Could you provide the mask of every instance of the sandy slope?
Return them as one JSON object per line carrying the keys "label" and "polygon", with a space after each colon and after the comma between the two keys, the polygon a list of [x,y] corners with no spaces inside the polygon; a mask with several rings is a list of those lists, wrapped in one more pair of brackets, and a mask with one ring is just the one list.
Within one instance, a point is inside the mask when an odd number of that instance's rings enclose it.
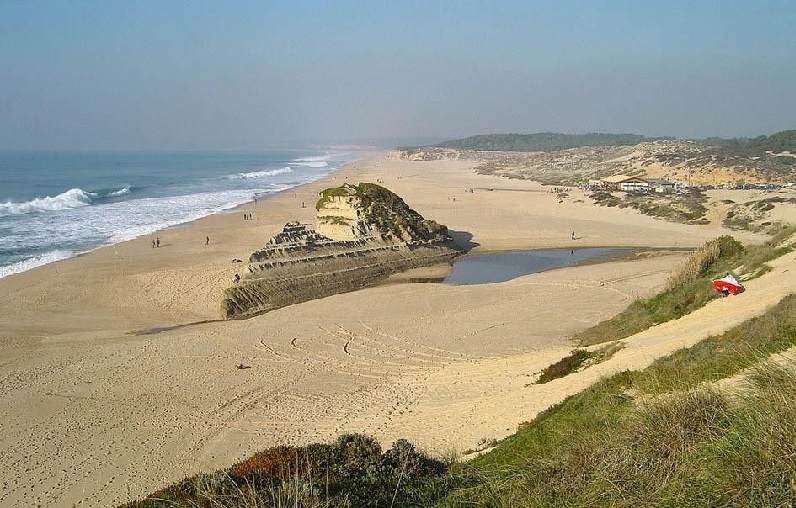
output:
{"label": "sandy slope", "polygon": [[[628,347],[607,362],[581,373],[546,385],[526,387],[535,372],[569,352],[568,336],[620,311],[633,299],[657,291],[683,253],[557,270],[490,285],[391,284],[284,308],[246,321],[218,321],[220,294],[240,265],[229,263],[232,258],[245,259],[291,218],[311,222],[317,191],[330,185],[380,179],[426,217],[448,225],[458,237],[483,250],[560,246],[695,246],[726,231],[714,226],[684,226],[643,217],[632,211],[594,207],[576,190],[563,203],[536,183],[478,175],[462,162],[398,162],[375,157],[352,164],[325,180],[244,207],[256,220],[242,221],[243,211],[207,218],[180,229],[161,233],[162,248],[153,250],[147,237],[0,280],[0,470],[4,470],[0,505],[108,505],[138,497],[186,475],[225,466],[261,448],[279,443],[302,443],[330,439],[342,432],[368,432],[388,444],[402,436],[435,453],[475,448],[480,440],[505,436],[542,409],[609,372],[642,366],[652,359],[760,312],[790,290],[784,276],[793,261],[780,261],[776,273],[749,283],[747,294],[718,301],[676,323],[659,326],[628,340]],[[238,370],[233,366],[242,362],[252,368]]]}

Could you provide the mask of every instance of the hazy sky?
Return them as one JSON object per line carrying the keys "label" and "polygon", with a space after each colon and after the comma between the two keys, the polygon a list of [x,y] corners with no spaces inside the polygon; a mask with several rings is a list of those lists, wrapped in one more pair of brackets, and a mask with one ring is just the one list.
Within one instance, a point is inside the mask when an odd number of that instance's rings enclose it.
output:
{"label": "hazy sky", "polygon": [[607,132],[686,137],[753,136],[796,127],[796,1],[770,1],[469,1],[222,1],[0,0],[0,149],[252,149],[311,142],[353,142],[374,139],[451,138],[487,133],[555,131],[570,133]]}

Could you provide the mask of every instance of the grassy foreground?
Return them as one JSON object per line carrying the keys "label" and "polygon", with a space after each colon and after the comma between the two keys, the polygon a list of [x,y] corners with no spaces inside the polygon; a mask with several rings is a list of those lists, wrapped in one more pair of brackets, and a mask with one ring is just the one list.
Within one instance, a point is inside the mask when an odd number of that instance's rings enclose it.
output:
{"label": "grassy foreground", "polygon": [[[776,355],[796,346],[796,296],[791,295],[764,314],[722,334],[660,359],[643,371],[623,372],[601,381],[544,412],[488,452],[466,463],[433,460],[402,439],[384,453],[372,438],[356,435],[341,436],[334,444],[271,448],[223,471],[189,478],[128,507],[173,506],[307,506],[443,506],[447,507],[576,506],[790,506],[796,503],[796,369],[788,357]],[[766,260],[782,254],[781,237],[760,248],[742,249],[733,239],[724,237],[696,252],[670,282],[668,290],[641,307],[655,319],[674,319],[701,306],[694,301],[681,305],[691,284],[704,285],[714,273],[734,268],[748,278],[764,272]],[[615,339],[628,331],[625,318],[620,316],[601,325],[601,334]]]}

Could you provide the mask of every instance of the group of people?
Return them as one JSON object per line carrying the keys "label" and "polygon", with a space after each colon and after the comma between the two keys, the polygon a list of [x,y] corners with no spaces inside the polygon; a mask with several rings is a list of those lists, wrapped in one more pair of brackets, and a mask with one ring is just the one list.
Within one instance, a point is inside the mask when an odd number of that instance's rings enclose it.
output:
{"label": "group of people", "polygon": [[253,220],[252,218],[252,214],[250,213],[244,213],[244,220]]}

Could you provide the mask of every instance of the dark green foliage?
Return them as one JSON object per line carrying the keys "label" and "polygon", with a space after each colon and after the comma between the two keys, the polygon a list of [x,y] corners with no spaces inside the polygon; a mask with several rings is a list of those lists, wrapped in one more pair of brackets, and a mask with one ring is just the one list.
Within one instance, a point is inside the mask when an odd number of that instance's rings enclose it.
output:
{"label": "dark green foliage", "polygon": [[603,206],[610,207],[618,206],[621,204],[622,200],[614,195],[610,192],[604,191],[597,191],[593,193],[588,197],[594,200],[596,204]]}
{"label": "dark green foliage", "polygon": [[537,381],[537,384],[542,384],[567,375],[578,370],[585,362],[594,356],[594,353],[581,349],[575,349],[572,354],[545,368]]}
{"label": "dark green foliage", "polygon": [[532,134],[500,134],[480,135],[438,143],[433,146],[463,150],[496,151],[552,151],[589,146],[632,146],[642,142],[660,139],[674,139],[672,138],[648,138],[644,136],[631,134],[615,134],[601,133],[579,134],[564,134],[548,132]]}
{"label": "dark green foliage", "polygon": [[734,155],[753,156],[762,156],[768,151],[775,153],[779,153],[785,151],[796,153],[796,130],[788,130],[775,133],[769,136],[762,135],[754,138],[736,138],[730,139],[710,138],[704,141],[719,147],[723,150]]}
{"label": "dark green foliage", "polygon": [[419,452],[407,440],[399,440],[383,454],[378,442],[371,437],[358,434],[341,435],[333,444],[315,444],[304,447],[275,447],[260,452],[228,469],[208,475],[198,475],[161,490],[140,501],[129,503],[128,508],[188,506],[203,507],[228,506],[325,506],[333,507],[420,506],[430,504],[436,496],[450,488],[450,479],[441,478],[447,469],[445,465]]}

